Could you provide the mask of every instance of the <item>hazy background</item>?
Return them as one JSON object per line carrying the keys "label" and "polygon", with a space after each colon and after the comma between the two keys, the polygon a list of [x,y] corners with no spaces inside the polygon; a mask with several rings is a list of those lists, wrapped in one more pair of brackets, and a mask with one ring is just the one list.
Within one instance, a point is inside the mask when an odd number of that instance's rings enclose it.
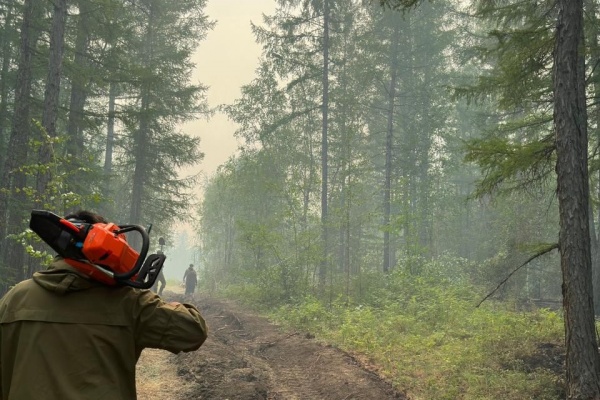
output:
{"label": "hazy background", "polygon": [[[275,9],[275,0],[214,0],[207,3],[206,12],[210,20],[216,21],[216,25],[199,47],[194,57],[196,69],[192,78],[192,82],[209,86],[208,97],[210,107],[231,103],[240,96],[240,88],[253,79],[261,49],[255,42],[250,26],[251,21],[256,24],[262,24],[262,14],[271,14]],[[182,171],[184,175],[201,174],[204,178],[210,176],[236,151],[237,142],[233,135],[237,126],[220,113],[216,113],[209,120],[199,119],[181,126],[184,132],[201,138],[201,150],[204,154],[204,160],[193,169]],[[192,226],[185,220],[177,229],[174,243],[169,243],[165,250],[167,258],[164,271],[167,279],[181,279],[189,263],[198,264],[194,256],[192,238]],[[201,195],[201,185],[196,197],[199,202]]]}

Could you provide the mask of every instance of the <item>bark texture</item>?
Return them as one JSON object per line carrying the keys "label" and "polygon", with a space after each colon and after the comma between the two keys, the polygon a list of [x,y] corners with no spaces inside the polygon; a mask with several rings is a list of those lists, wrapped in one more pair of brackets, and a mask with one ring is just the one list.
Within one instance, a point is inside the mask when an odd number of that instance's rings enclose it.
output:
{"label": "bark texture", "polygon": [[592,291],[592,279],[589,222],[589,188],[587,158],[587,119],[585,97],[585,83],[583,49],[583,0],[558,0],[559,14],[557,23],[554,74],[554,116],[557,152],[556,170],[558,178],[557,192],[559,201],[560,227],[559,239],[563,280],[563,301],[565,320],[567,400],[600,399],[600,361],[595,333]]}

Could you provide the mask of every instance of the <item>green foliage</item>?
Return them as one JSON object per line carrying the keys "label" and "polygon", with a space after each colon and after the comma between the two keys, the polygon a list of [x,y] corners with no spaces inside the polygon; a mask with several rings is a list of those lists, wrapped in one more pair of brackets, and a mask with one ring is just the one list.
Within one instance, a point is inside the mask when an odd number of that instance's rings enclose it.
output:
{"label": "green foliage", "polygon": [[530,189],[533,184],[545,183],[552,175],[554,162],[554,143],[551,136],[547,136],[544,140],[521,143],[506,138],[492,137],[484,139],[473,139],[466,144],[466,152],[465,161],[477,163],[484,174],[473,196],[480,197],[497,191],[501,188],[505,191]]}
{"label": "green foliage", "polygon": [[488,120],[483,129],[485,136],[479,135],[466,141],[466,161],[476,163],[484,175],[478,180],[474,197],[505,191],[526,191],[535,186],[543,186],[554,179],[554,138],[552,132],[552,52],[554,44],[554,3],[545,1],[537,3],[529,2],[507,2],[475,1],[476,16],[479,18],[473,28],[475,34],[470,48],[475,50],[474,57],[479,69],[473,73],[477,83],[456,88],[455,95],[459,98],[480,100]]}
{"label": "green foliage", "polygon": [[40,238],[31,230],[28,229],[17,235],[14,235],[14,239],[21,242],[25,249],[28,255],[33,258],[39,259],[43,265],[48,265],[54,256],[45,251],[38,250],[34,246],[28,243],[33,243],[37,244],[42,242]]}
{"label": "green foliage", "polygon": [[[554,359],[561,356],[560,344],[563,339],[562,318],[554,312],[543,310],[530,312],[510,310],[499,304],[487,304],[482,309],[473,307],[478,293],[464,284],[441,281],[433,274],[426,272],[418,276],[397,272],[387,278],[388,286],[370,289],[378,293],[367,302],[346,304],[336,302],[329,308],[313,297],[308,297],[293,305],[282,305],[273,315],[276,320],[296,329],[310,332],[351,352],[360,354],[381,367],[383,372],[400,388],[416,399],[490,399],[507,398],[530,399],[556,399],[560,396],[562,374]],[[432,266],[431,272],[439,267]]]}
{"label": "green foliage", "polygon": [[119,116],[124,125],[126,136],[119,144],[119,156],[114,164],[114,169],[128,181],[131,195],[123,199],[123,204],[115,204],[118,210],[128,210],[130,214],[126,218],[132,222],[144,224],[151,221],[157,225],[167,225],[175,220],[177,215],[185,215],[190,210],[191,198],[189,192],[197,182],[196,177],[180,178],[179,169],[197,164],[203,156],[199,149],[199,138],[179,132],[178,125],[193,118],[210,115],[205,96],[207,87],[189,83],[194,65],[191,60],[192,54],[199,42],[213,26],[203,12],[206,0],[186,0],[174,3],[155,2],[143,3],[128,10],[136,19],[140,26],[131,37],[127,38],[126,57],[127,85],[121,85],[131,99],[122,104]]}
{"label": "green foliage", "polygon": [[[278,310],[276,319],[307,332],[318,334],[322,334],[328,331],[331,327],[329,323],[336,314],[328,309],[322,302],[311,296],[307,296],[298,304],[283,305]],[[285,314],[285,318],[281,317]]]}
{"label": "green foliage", "polygon": [[[39,121],[35,120],[32,122],[39,132],[41,139],[32,138],[29,142],[29,147],[33,153],[37,153],[42,146],[46,145],[52,150],[49,162],[44,164],[31,162],[20,168],[33,181],[38,174],[50,171],[51,178],[46,189],[45,193],[36,193],[34,188],[28,188],[27,194],[33,204],[38,204],[39,208],[54,210],[60,214],[64,214],[68,210],[79,208],[87,208],[94,209],[101,202],[105,200],[104,196],[100,193],[98,182],[101,178],[100,169],[90,152],[81,155],[79,159],[75,159],[72,154],[65,154],[63,150],[65,144],[69,139],[67,135],[61,134],[54,137],[49,136]],[[74,177],[81,179],[87,179],[86,189],[78,192],[71,191],[67,183]]]}
{"label": "green foliage", "polygon": [[[29,141],[29,147],[33,153],[37,153],[40,147],[46,144],[52,149],[51,157],[48,163],[30,162],[24,162],[19,169],[32,183],[38,174],[51,171],[51,178],[44,193],[38,193],[34,187],[15,188],[15,193],[25,194],[26,204],[18,204],[19,207],[35,204],[37,208],[44,209],[63,215],[69,210],[80,208],[94,209],[104,198],[95,188],[91,180],[87,191],[76,193],[67,189],[66,181],[74,175],[98,178],[98,168],[93,164],[93,160],[89,160],[90,164],[77,168],[73,168],[74,161],[72,156],[63,154],[57,150],[67,141],[66,135],[59,135],[55,137],[51,137],[47,134],[39,121],[34,120],[33,124],[39,131],[41,139],[34,138]],[[53,256],[37,235],[27,229],[27,219],[23,219],[23,225],[15,229],[13,233],[6,234],[6,243],[15,242],[24,249],[26,254],[39,266],[49,264]],[[28,219],[30,209],[26,209],[24,214]],[[77,164],[83,160],[77,160]]]}
{"label": "green foliage", "polygon": [[[499,303],[486,303],[480,308],[474,308],[481,295],[480,291],[468,285],[468,271],[472,268],[466,260],[448,258],[432,262],[412,260],[418,267],[418,273],[412,273],[407,269],[398,269],[386,277],[376,273],[364,273],[362,283],[367,295],[359,298],[344,299],[339,298],[328,304],[311,295],[293,299],[286,304],[281,304],[272,315],[279,323],[316,335],[319,339],[333,343],[380,366],[382,372],[414,399],[485,399],[508,398],[531,399],[556,399],[561,393],[562,374],[560,360],[562,356],[563,329],[562,316],[549,310],[517,311]],[[273,307],[277,302],[272,299],[268,304],[264,300],[274,292],[256,285],[242,285],[228,287],[227,294],[264,309]],[[457,279],[448,279],[443,275],[454,275]]]}
{"label": "green foliage", "polygon": [[[204,13],[206,0],[184,0],[176,2],[128,2],[109,0],[86,0],[71,3],[67,17],[61,86],[55,88],[59,101],[55,132],[50,135],[42,128],[42,99],[48,65],[48,42],[52,4],[36,1],[31,32],[20,32],[24,17],[21,2],[7,2],[0,5],[2,61],[0,107],[0,169],[10,168],[3,172],[2,202],[2,238],[0,257],[3,279],[10,274],[10,280],[22,279],[23,275],[9,269],[19,269],[24,262],[29,264],[28,274],[34,269],[39,252],[37,245],[21,234],[31,207],[48,209],[62,215],[75,209],[84,208],[99,211],[113,221],[154,225],[159,234],[168,233],[170,223],[191,213],[193,200],[190,193],[197,183],[197,177],[180,177],[181,169],[197,163],[203,158],[198,138],[180,132],[179,124],[194,118],[211,115],[205,97],[207,88],[199,83],[190,83],[194,65],[190,57],[213,24]],[[107,147],[108,97],[115,99],[114,125],[116,129],[109,153]],[[31,59],[22,55],[23,66],[19,60],[18,37],[26,33],[30,36]],[[37,193],[35,187],[41,176],[50,180],[44,193]],[[30,258],[24,259],[20,243],[24,239]],[[22,105],[16,104],[21,92],[27,100]],[[31,83],[22,73],[31,69]],[[7,147],[16,143],[20,144],[8,153]],[[133,222],[132,209],[140,212]],[[21,107],[28,112],[15,112],[14,107]],[[40,149],[46,147],[50,157]]]}

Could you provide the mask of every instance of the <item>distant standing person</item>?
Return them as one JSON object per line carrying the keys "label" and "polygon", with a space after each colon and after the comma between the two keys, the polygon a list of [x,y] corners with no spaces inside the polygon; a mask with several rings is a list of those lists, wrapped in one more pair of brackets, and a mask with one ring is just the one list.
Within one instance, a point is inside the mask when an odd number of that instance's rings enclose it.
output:
{"label": "distant standing person", "polygon": [[[154,284],[151,289],[152,291],[156,293],[160,296],[162,296],[162,293],[166,285],[166,281],[163,270],[164,270],[164,266],[162,267],[160,271],[158,276]],[[156,254],[163,254],[163,252],[159,250]],[[160,286],[159,288],[159,284],[160,282]]]}
{"label": "distant standing person", "polygon": [[194,294],[197,283],[197,275],[195,270],[193,264],[190,264],[188,269],[185,271],[184,275],[183,280],[185,284],[185,295],[192,295]]}

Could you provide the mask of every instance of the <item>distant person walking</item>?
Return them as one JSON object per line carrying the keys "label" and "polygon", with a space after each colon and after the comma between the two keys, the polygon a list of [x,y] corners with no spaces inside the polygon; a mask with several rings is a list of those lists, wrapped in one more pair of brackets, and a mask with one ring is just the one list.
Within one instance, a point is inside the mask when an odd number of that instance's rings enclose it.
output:
{"label": "distant person walking", "polygon": [[[152,291],[156,293],[160,296],[162,296],[162,293],[166,285],[166,280],[164,274],[164,264],[162,269],[160,270],[159,275],[151,289]],[[156,254],[163,254],[163,252],[159,250]],[[159,282],[160,284],[160,289],[159,286]]]}
{"label": "distant person walking", "polygon": [[185,285],[185,295],[192,295],[194,294],[197,283],[197,275],[195,270],[193,264],[190,264],[188,269],[186,270],[184,274],[183,281]]}

